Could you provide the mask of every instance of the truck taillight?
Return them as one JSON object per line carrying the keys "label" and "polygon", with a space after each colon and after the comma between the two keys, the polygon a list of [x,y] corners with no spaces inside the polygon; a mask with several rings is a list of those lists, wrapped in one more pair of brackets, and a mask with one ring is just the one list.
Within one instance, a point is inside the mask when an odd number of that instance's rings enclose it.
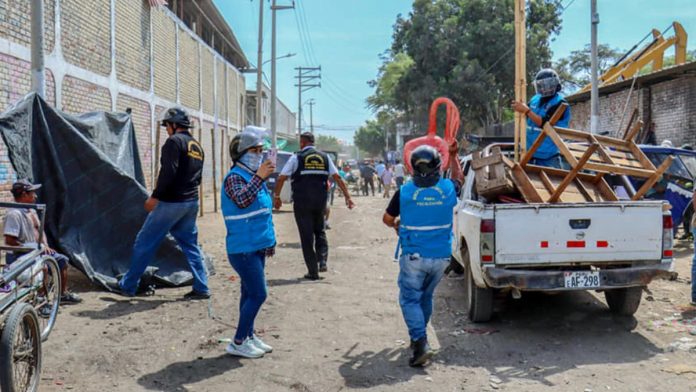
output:
{"label": "truck taillight", "polygon": [[494,233],[495,231],[495,220],[482,220],[481,222],[480,229],[481,233]]}
{"label": "truck taillight", "polygon": [[668,215],[663,215],[663,234],[662,243],[663,245],[662,250],[662,258],[663,262],[671,262],[673,258],[673,223],[671,214],[666,214]]}
{"label": "truck taillight", "polygon": [[669,229],[673,229],[673,223],[672,216],[670,215],[663,215],[663,230]]}
{"label": "truck taillight", "polygon": [[480,227],[480,247],[481,263],[494,263],[495,237],[495,220],[482,220]]}

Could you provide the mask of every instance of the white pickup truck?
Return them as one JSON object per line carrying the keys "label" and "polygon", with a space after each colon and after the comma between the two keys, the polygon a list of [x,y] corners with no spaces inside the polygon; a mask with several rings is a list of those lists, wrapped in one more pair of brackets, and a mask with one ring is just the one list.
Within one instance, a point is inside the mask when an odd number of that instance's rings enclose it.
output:
{"label": "white pickup truck", "polygon": [[551,291],[590,290],[603,291],[611,312],[623,315],[633,315],[640,304],[642,289],[655,277],[668,275],[673,260],[672,239],[672,219],[665,202],[647,200],[592,203],[525,204],[521,203],[489,204],[476,194],[474,170],[469,170],[468,156],[464,161],[465,180],[459,202],[454,212],[454,226],[453,257],[464,269],[468,316],[473,322],[485,322],[491,318],[494,308],[494,297],[508,290],[517,299],[523,291]]}

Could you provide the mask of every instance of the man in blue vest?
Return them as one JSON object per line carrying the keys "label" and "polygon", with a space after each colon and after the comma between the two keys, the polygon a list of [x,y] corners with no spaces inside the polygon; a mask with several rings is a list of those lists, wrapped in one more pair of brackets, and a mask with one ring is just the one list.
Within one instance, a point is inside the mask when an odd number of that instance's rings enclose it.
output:
{"label": "man in blue vest", "polygon": [[413,178],[395,192],[383,217],[383,221],[387,226],[397,229],[400,245],[403,253],[399,260],[400,268],[398,283],[400,292],[399,301],[404,319],[408,328],[413,354],[409,361],[409,366],[416,367],[424,365],[434,354],[428,343],[426,330],[433,308],[433,293],[450,262],[452,239],[453,210],[457,203],[457,199],[464,177],[457,157],[458,145],[456,141],[449,146],[451,179],[442,178],[441,157],[435,148],[426,145],[418,147],[411,153],[410,160],[413,171]]}
{"label": "man in blue vest", "polygon": [[284,183],[289,178],[293,178],[291,183],[294,205],[293,210],[301,241],[303,255],[308,271],[304,278],[310,280],[320,280],[319,272],[327,272],[328,244],[325,231],[324,217],[328,195],[328,180],[330,176],[342,191],[348,209],[355,207],[349,192],[330,157],[314,147],[314,134],[307,132],[300,135],[300,151],[293,155],[283,167],[274,190],[274,208],[279,209],[282,205],[280,196]]}
{"label": "man in blue vest", "polygon": [[[554,70],[546,68],[539,71],[535,77],[534,86],[536,94],[531,99],[528,106],[522,102],[513,101],[512,108],[516,111],[525,115],[527,120],[526,141],[528,151],[541,132],[543,127],[551,118],[557,109],[566,101],[560,93],[562,88],[558,74]],[[558,148],[548,136],[534,154],[531,163],[540,166],[562,168],[562,160]],[[553,125],[567,128],[571,117],[570,108],[566,108],[562,117]]]}

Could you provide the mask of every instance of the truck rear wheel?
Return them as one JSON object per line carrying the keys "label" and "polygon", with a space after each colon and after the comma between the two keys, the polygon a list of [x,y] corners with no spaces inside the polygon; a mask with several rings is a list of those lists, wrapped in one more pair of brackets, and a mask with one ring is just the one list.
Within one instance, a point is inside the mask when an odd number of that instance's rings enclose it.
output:
{"label": "truck rear wheel", "polygon": [[636,312],[640,304],[642,295],[643,287],[631,287],[627,288],[605,290],[605,298],[612,313],[625,316],[631,316]]}
{"label": "truck rear wheel", "polygon": [[481,288],[477,287],[474,281],[473,276],[471,271],[470,260],[468,260],[468,251],[465,251],[465,257],[464,261],[466,266],[465,271],[465,277],[464,281],[466,292],[466,303],[469,319],[473,322],[486,322],[490,320],[493,312],[493,290],[488,288]]}

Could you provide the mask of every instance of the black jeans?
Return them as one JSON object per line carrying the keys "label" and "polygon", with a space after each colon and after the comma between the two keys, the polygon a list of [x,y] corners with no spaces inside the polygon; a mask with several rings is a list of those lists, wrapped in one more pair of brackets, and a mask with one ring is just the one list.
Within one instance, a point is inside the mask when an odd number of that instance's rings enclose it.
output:
{"label": "black jeans", "polygon": [[309,275],[317,277],[319,265],[325,265],[328,257],[328,244],[324,226],[324,217],[325,209],[323,206],[318,208],[307,208],[299,207],[295,203],[294,210],[294,215],[299,231],[303,254]]}

